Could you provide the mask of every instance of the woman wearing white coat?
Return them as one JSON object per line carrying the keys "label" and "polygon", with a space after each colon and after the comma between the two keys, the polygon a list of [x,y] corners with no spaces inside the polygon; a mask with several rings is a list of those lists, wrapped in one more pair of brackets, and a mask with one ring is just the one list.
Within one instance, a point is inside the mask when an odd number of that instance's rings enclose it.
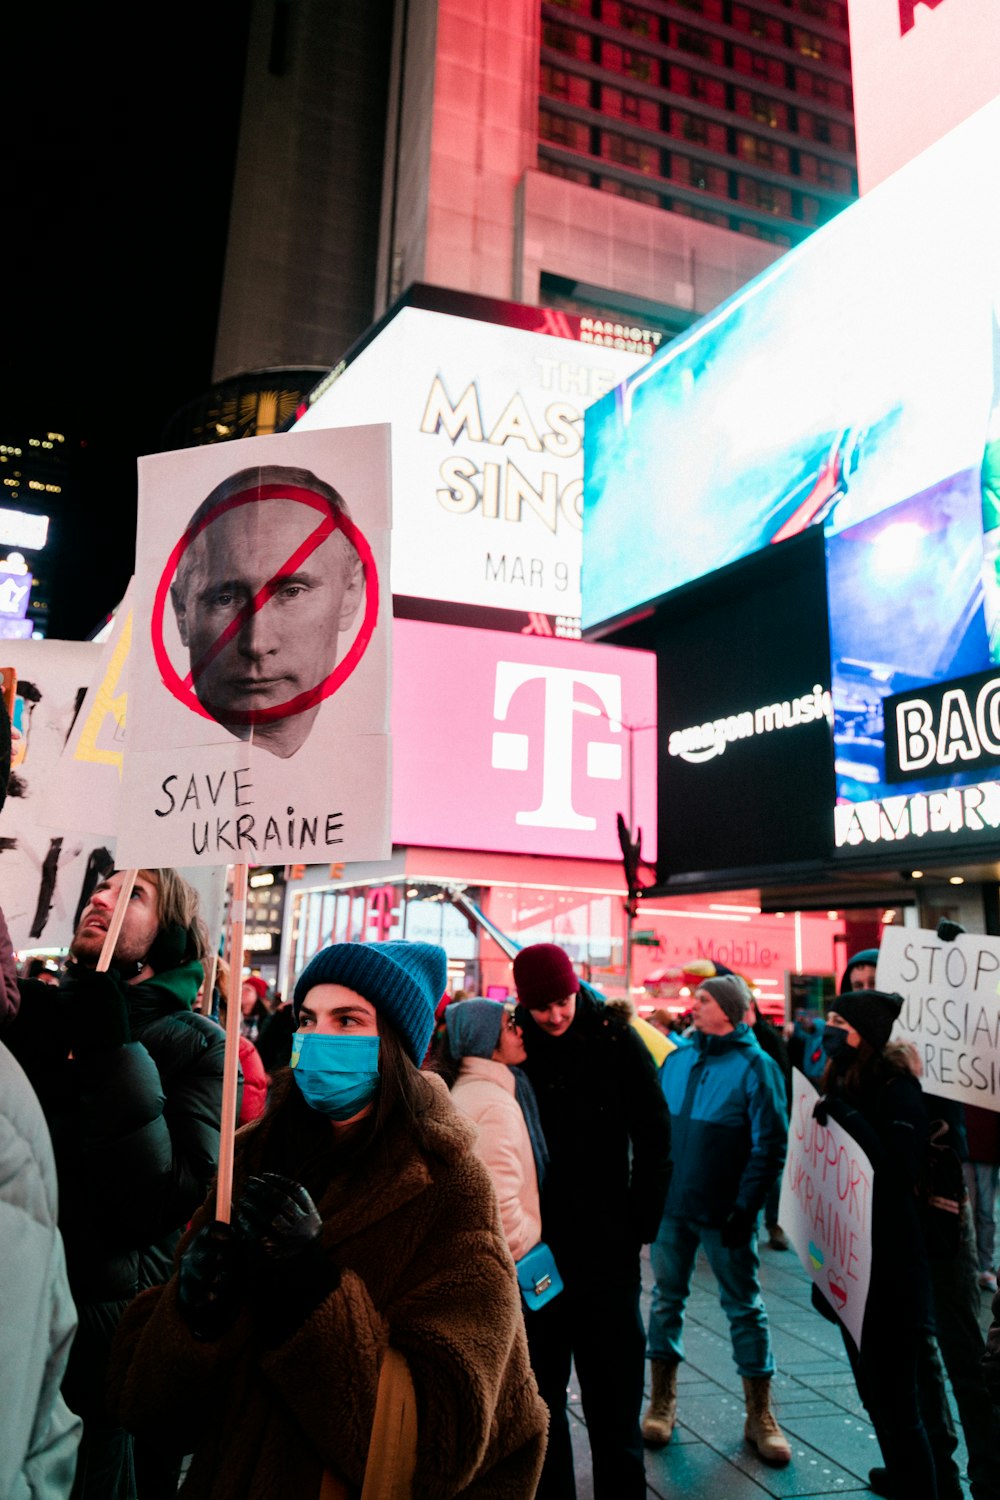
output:
{"label": "woman wearing white coat", "polygon": [[539,1168],[544,1172],[545,1150],[531,1087],[524,1075],[514,1071],[526,1056],[521,1033],[512,1010],[495,1001],[477,998],[451,1003],[445,1011],[445,1033],[434,1065],[449,1085],[456,1108],[476,1123],[479,1133],[474,1149],[489,1170],[495,1186],[503,1227],[514,1260],[518,1260],[541,1240]]}

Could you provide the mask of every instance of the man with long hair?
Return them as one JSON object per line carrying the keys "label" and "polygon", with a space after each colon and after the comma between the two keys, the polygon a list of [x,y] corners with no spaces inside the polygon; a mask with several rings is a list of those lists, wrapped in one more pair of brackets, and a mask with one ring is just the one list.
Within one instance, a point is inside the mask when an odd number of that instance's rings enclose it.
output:
{"label": "man with long hair", "polygon": [[[4,1036],[37,1091],[52,1136],[58,1176],[59,1212],[71,1288],[81,1320],[62,1387],[68,1407],[84,1419],[73,1500],[131,1500],[137,1491],[131,1438],[108,1414],[104,1402],[105,1368],[117,1319],[137,1291],[168,1278],[176,1239],[205,1195],[217,1167],[225,1038],[219,1027],[192,1009],[203,976],[206,936],[196,891],[173,869],[142,869],[137,873],[108,972],[96,970],[125,876],[116,871],[97,885],[79,919],[64,976],[57,988],[31,980],[20,981],[21,1009]],[[176,1491],[178,1461],[156,1454],[145,1473],[148,1451],[136,1450],[140,1496]]]}

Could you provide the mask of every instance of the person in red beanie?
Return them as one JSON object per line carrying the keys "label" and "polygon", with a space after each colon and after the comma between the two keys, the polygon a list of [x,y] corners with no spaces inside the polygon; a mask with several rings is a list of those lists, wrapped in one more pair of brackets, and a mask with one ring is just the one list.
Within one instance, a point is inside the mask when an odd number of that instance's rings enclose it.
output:
{"label": "person in red beanie", "polygon": [[241,990],[241,1036],[256,1044],[263,1024],[270,1014],[266,1001],[268,990],[267,982],[260,975],[251,975],[244,978]]}
{"label": "person in red beanie", "polygon": [[527,1059],[523,1068],[534,1088],[550,1157],[542,1203],[542,1237],[552,1250],[566,1289],[550,1303],[525,1317],[532,1365],[550,1415],[549,1444],[537,1494],[540,1500],[574,1500],[575,1488],[566,1399],[571,1362],[575,1363],[591,1447],[594,1500],[644,1500],[646,1486],[640,1418],[645,1372],[645,1338],[640,1309],[640,1247],[656,1236],[670,1179],[670,1121],[651,1055],[627,1019],[582,989],[569,957],[559,945],[540,942],[516,954],[513,967]]}

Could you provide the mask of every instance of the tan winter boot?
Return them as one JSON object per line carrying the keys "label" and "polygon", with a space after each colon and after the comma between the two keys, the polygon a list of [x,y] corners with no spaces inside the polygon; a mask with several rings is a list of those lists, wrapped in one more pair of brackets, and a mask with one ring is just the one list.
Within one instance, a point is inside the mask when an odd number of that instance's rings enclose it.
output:
{"label": "tan winter boot", "polygon": [[755,1449],[762,1460],[776,1466],[785,1465],[791,1461],[791,1449],[771,1409],[770,1400],[771,1376],[743,1377],[747,1413],[744,1431],[745,1438]]}
{"label": "tan winter boot", "polygon": [[676,1420],[678,1367],[680,1361],[674,1360],[651,1359],[651,1400],[641,1426],[643,1439],[650,1445],[659,1446],[667,1443],[671,1438]]}

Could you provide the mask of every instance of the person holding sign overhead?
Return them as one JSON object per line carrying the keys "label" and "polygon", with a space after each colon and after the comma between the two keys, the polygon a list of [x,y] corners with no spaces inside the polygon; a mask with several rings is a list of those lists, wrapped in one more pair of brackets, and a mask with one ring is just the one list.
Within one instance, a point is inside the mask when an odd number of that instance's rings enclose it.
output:
{"label": "person holding sign overhead", "polygon": [[348,507],[338,491],[308,470],[272,464],[239,471],[214,488],[191,517],[170,594],[182,646],[188,649],[193,690],[210,716],[236,736],[285,759],[294,755],[307,740],[336,662],[339,636],[355,621],[364,590],[363,566],[352,538]]}
{"label": "person holding sign overhead", "polygon": [[[406,1477],[406,1488],[377,1491],[442,1499],[534,1495],[545,1448],[547,1416],[528,1362],[518,1287],[489,1172],[473,1150],[474,1127],[457,1112],[441,1079],[420,1072],[447,977],[444,950],[418,941],[336,944],[319,951],[299,977],[292,997],[297,1026],[291,1068],[275,1078],[267,1112],[237,1135],[230,1224],[217,1222],[215,1193],[197,1213],[181,1246],[172,1279],[138,1297],[118,1327],[110,1387],[116,1413],[130,1431],[179,1442],[194,1455],[181,1493],[193,1500],[262,1500],[355,1495],[376,1466]],[[392,1463],[379,1435],[388,1409],[404,1437]]]}
{"label": "person holding sign overhead", "polygon": [[[79,1325],[62,1388],[68,1406],[84,1419],[73,1500],[130,1500],[136,1493],[132,1441],[107,1410],[104,1395],[105,1371],[115,1324],[135,1292],[166,1279],[178,1236],[206,1192],[218,1160],[225,1036],[216,1024],[191,1010],[203,976],[206,941],[197,892],[173,869],[143,869],[137,872],[107,973],[96,970],[126,875],[118,871],[99,882],[82,912],[70,948],[70,963],[58,988],[30,980],[20,980],[21,1009],[4,1036],[37,1091],[52,1136],[58,1174],[60,1224]],[[178,1462],[146,1449],[135,1454],[139,1471],[149,1459],[152,1473],[139,1473],[139,1495],[157,1494],[164,1464],[175,1485]]]}
{"label": "person holding sign overhead", "polygon": [[828,1319],[838,1322],[860,1395],[870,1417],[885,1463],[885,1471],[872,1470],[872,1487],[903,1500],[938,1500],[939,1493],[933,1453],[921,1415],[917,1382],[919,1331],[933,1327],[930,1274],[917,1207],[917,1192],[927,1146],[927,1116],[920,1083],[912,1071],[908,1049],[888,1046],[893,1025],[904,1003],[901,995],[866,989],[839,996],[827,1016],[822,1042],[828,1058],[815,1115],[822,1125],[832,1118],[858,1143],[873,1167],[871,1274],[860,1348],[837,1317],[837,1311],[814,1285],[813,1303]]}

